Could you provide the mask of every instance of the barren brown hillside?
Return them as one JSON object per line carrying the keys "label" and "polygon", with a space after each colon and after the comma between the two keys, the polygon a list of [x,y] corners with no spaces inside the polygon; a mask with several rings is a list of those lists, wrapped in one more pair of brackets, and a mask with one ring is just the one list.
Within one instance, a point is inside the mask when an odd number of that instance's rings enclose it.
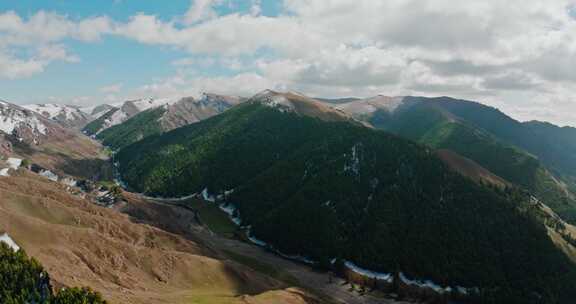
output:
{"label": "barren brown hillside", "polygon": [[6,231],[24,249],[43,264],[56,283],[66,286],[89,286],[102,293],[105,298],[114,303],[308,303],[312,297],[297,289],[290,289],[283,283],[243,266],[221,259],[219,253],[200,241],[182,237],[148,225],[134,223],[128,216],[113,210],[96,206],[87,201],[66,192],[65,186],[44,179],[21,169],[14,177],[0,177],[0,231]]}

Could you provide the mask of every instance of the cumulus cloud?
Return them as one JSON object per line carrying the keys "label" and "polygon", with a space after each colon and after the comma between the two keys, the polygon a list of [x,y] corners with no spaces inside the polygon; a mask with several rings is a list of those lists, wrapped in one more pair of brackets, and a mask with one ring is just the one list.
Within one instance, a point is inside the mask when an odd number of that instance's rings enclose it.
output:
{"label": "cumulus cloud", "polygon": [[115,83],[117,84],[113,84],[106,86],[100,88],[100,91],[104,93],[117,93],[121,91],[123,87],[123,84],[121,83]]}
{"label": "cumulus cloud", "polygon": [[215,12],[214,7],[222,1],[214,0],[192,0],[191,6],[184,16],[184,23],[188,24],[192,24],[197,22],[216,17],[217,15],[216,10]]}
{"label": "cumulus cloud", "polygon": [[[93,17],[76,22],[70,20],[66,17],[55,13],[40,11],[25,19],[11,11],[0,13],[0,78],[15,79],[28,77],[43,72],[51,62],[60,61],[71,63],[79,62],[80,58],[69,51],[62,41],[68,38],[88,42],[100,40],[102,35],[112,31],[112,21],[106,17]],[[27,52],[20,51],[27,48]]]}
{"label": "cumulus cloud", "polygon": [[[564,112],[556,114],[558,121],[576,120],[576,107],[572,92],[576,84],[576,11],[573,0],[488,0],[482,1],[422,0],[283,0],[281,12],[276,16],[262,14],[261,0],[251,0],[246,10],[219,15],[217,7],[233,2],[224,0],[194,0],[182,15],[167,19],[151,14],[139,13],[122,22],[101,16],[78,20],[52,13],[40,11],[25,19],[11,11],[0,15],[0,77],[9,78],[25,77],[42,71],[53,60],[73,62],[79,60],[61,42],[68,38],[89,42],[98,41],[105,35],[113,35],[153,46],[166,46],[187,52],[190,56],[171,62],[177,71],[172,78],[151,81],[150,85],[139,88],[138,93],[182,95],[208,90],[248,95],[266,87],[295,89],[311,95],[338,96],[365,96],[373,94],[389,94],[448,95],[479,100],[500,107],[518,117],[537,116],[538,108],[551,117],[555,113],[543,111],[551,104]],[[215,67],[226,71],[225,76],[206,77],[201,73],[183,74],[183,68],[198,71]],[[31,46],[37,52],[26,57],[15,54],[15,48]],[[259,59],[257,54],[267,54]]]}
{"label": "cumulus cloud", "polygon": [[170,78],[159,80],[151,84],[140,87],[137,92],[141,96],[156,96],[176,98],[191,96],[197,97],[204,92],[244,96],[250,96],[257,92],[270,88],[283,90],[287,88],[256,73],[243,73],[232,76],[208,77],[193,77],[189,78],[184,75],[178,75]]}

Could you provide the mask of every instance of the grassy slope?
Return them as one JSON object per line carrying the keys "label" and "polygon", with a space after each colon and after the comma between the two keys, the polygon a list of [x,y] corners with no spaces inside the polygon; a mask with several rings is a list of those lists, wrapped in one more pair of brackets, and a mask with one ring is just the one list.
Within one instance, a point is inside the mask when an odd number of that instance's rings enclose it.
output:
{"label": "grassy slope", "polygon": [[499,301],[530,300],[527,290],[536,291],[550,299],[553,295],[569,299],[575,291],[569,281],[576,279],[575,268],[549,239],[545,228],[534,216],[526,195],[519,191],[494,192],[453,173],[429,150],[421,146],[385,133],[343,123],[328,123],[292,114],[284,114],[270,108],[248,103],[208,120],[141,141],[120,151],[119,158],[124,179],[137,190],[153,194],[174,196],[198,192],[207,187],[213,192],[236,188],[232,199],[238,206],[246,224],[251,224],[256,235],[288,253],[305,254],[325,263],[333,257],[345,258],[370,268],[387,272],[400,270],[411,276],[429,278],[443,284],[502,288],[498,293]]}
{"label": "grassy slope", "polygon": [[[200,242],[196,242],[149,226],[135,223],[127,216],[106,208],[98,207],[89,202],[68,194],[63,186],[32,174],[21,172],[16,176],[0,179],[0,231],[7,231],[17,243],[38,260],[49,270],[53,280],[67,286],[87,285],[101,292],[105,298],[116,303],[244,303],[239,296],[246,294],[258,294],[278,289],[277,299],[281,298],[286,286],[262,274],[243,266],[233,265],[217,257],[212,249],[206,247]],[[306,301],[296,301],[301,304]]]}
{"label": "grassy slope", "polygon": [[433,104],[418,104],[383,121],[378,121],[378,116],[371,118],[377,122],[376,126],[438,149],[448,149],[473,160],[495,174],[507,180],[528,190],[551,207],[565,219],[571,222],[576,222],[576,201],[537,159],[523,150],[501,140],[487,131],[469,124],[440,106]]}
{"label": "grassy slope", "polygon": [[127,120],[123,123],[109,128],[97,134],[97,138],[102,141],[103,144],[110,147],[114,150],[117,150],[131,144],[148,136],[160,134],[162,130],[159,120],[166,111],[164,107],[160,107],[141,112]]}
{"label": "grassy slope", "polygon": [[536,123],[521,123],[513,119],[496,109],[472,102],[463,102],[446,98],[441,98],[434,101],[442,104],[442,107],[474,125],[484,129],[503,141],[513,144],[523,149],[536,156],[552,171],[557,175],[565,177],[570,181],[574,180],[576,176],[576,144],[573,143],[576,138],[576,133],[573,128],[561,128],[550,124]]}

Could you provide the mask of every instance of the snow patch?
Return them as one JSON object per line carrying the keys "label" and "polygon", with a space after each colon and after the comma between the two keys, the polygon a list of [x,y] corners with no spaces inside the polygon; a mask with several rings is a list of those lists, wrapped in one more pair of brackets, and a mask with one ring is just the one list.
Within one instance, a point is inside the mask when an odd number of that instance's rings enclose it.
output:
{"label": "snow patch", "polygon": [[15,251],[18,251],[20,248],[16,243],[7,233],[2,233],[4,234],[0,235],[0,242],[4,242],[6,244]]}
{"label": "snow patch", "polygon": [[208,189],[206,188],[205,187],[201,193],[202,197],[205,201],[214,202],[215,202],[215,198],[208,193]]}
{"label": "snow patch", "polygon": [[7,134],[13,134],[14,129],[21,127],[28,127],[34,131],[32,132],[39,133],[45,135],[48,129],[35,115],[15,107],[11,107],[5,103],[0,108],[0,130]]}
{"label": "snow patch", "polygon": [[384,273],[376,272],[366,269],[360,267],[350,261],[344,261],[344,265],[350,270],[360,275],[373,279],[385,281],[389,283],[392,283],[393,279],[393,274],[389,273]]}
{"label": "snow patch", "polygon": [[64,178],[63,178],[60,182],[65,185],[72,187],[75,187],[77,185],[77,181],[75,179],[68,177]]}
{"label": "snow patch", "polygon": [[22,159],[16,158],[8,158],[8,160],[6,161],[9,167],[10,168],[16,170],[20,167],[22,163]]}
{"label": "snow patch", "polygon": [[9,169],[11,168],[2,168],[4,169],[0,169],[0,176],[2,176],[6,177],[10,176],[9,173]]}
{"label": "snow patch", "polygon": [[127,118],[127,114],[125,112],[121,110],[117,110],[107,119],[106,120],[106,125],[109,127],[117,125],[121,123]]}
{"label": "snow patch", "polygon": [[267,247],[269,246],[268,243],[264,242],[265,241],[260,240],[253,236],[250,230],[249,229],[247,233],[246,233],[249,240],[253,243],[261,247]]}
{"label": "snow patch", "polygon": [[53,181],[57,182],[59,179],[59,177],[55,174],[52,172],[48,170],[41,170],[38,174],[52,181]]}
{"label": "snow patch", "polygon": [[[411,279],[407,278],[404,273],[400,272],[399,274],[399,278],[402,283],[413,286],[430,289],[439,294],[443,294],[450,293],[454,291],[461,294],[466,295],[473,291],[478,291],[478,288],[467,288],[459,286],[455,287],[443,287],[430,280],[423,280]],[[345,260],[344,264],[346,268],[353,272],[368,278],[385,281],[389,283],[392,283],[394,279],[393,273],[382,273],[362,268],[358,266],[352,262]],[[335,261],[333,259],[332,265]]]}
{"label": "snow patch", "polygon": [[362,147],[362,143],[356,143],[351,149],[351,154],[350,159],[345,162],[344,167],[344,172],[351,172],[355,175],[358,175],[360,170],[360,150],[358,150]]}
{"label": "snow patch", "polygon": [[133,101],[134,106],[141,112],[149,109],[172,104],[176,102],[177,102],[177,100],[165,98],[160,98],[156,99],[152,98],[145,98],[147,99],[136,100],[138,101]]}
{"label": "snow patch", "polygon": [[399,276],[401,281],[406,284],[409,285],[417,286],[423,288],[429,288],[440,294],[453,290],[449,287],[444,288],[437,284],[429,280],[423,280],[425,281],[417,280],[412,280],[407,278],[404,274],[404,273],[400,272]]}
{"label": "snow patch", "polygon": [[262,103],[260,104],[270,107],[274,108],[282,112],[294,112],[295,108],[291,101],[283,95],[279,93],[270,90],[266,90],[262,92],[255,95],[254,98]]}
{"label": "snow patch", "polygon": [[235,206],[231,203],[224,203],[219,205],[219,209],[226,213],[229,217],[232,222],[233,222],[238,226],[240,226],[242,221],[239,215],[239,212]]}
{"label": "snow patch", "polygon": [[80,110],[71,106],[54,104],[34,104],[32,105],[24,105],[23,107],[38,113],[50,119],[54,119],[59,117],[59,116],[63,117],[67,120],[73,120],[78,119],[83,117]]}

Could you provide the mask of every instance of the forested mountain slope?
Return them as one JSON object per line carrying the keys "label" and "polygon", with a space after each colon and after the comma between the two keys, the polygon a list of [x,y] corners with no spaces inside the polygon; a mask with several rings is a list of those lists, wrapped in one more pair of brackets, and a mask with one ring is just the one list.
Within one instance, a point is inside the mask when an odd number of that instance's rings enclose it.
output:
{"label": "forested mountain slope", "polygon": [[257,95],[245,103],[207,120],[142,140],[121,150],[118,156],[122,178],[135,190],[153,195],[178,196],[205,191],[217,194],[234,188],[231,200],[238,208],[244,226],[249,224],[254,235],[286,253],[304,255],[326,266],[334,258],[351,261],[364,267],[383,272],[402,273],[411,278],[430,279],[443,286],[479,287],[483,300],[498,303],[569,303],[576,295],[576,267],[549,237],[541,204],[520,189],[483,186],[450,170],[432,149],[386,133],[362,126],[340,111],[326,109],[319,103],[294,94],[281,94],[269,91]]}
{"label": "forested mountain slope", "polygon": [[[530,130],[527,126],[516,121],[493,108],[473,102],[448,98],[398,97],[387,97],[381,96],[373,98],[337,105],[338,108],[376,127],[439,149],[448,149],[473,160],[500,177],[505,179],[528,190],[551,207],[565,219],[573,223],[576,221],[576,200],[574,195],[560,178],[561,174],[553,174],[547,167],[553,168],[555,173],[559,173],[554,164],[546,161],[546,155],[531,153],[537,151],[522,143],[528,139],[533,143],[550,141],[550,136]],[[567,140],[568,149],[571,141]],[[556,145],[550,144],[551,150]],[[576,150],[572,156],[576,157]]]}
{"label": "forested mountain slope", "polygon": [[103,144],[116,150],[129,145],[148,136],[155,135],[205,119],[220,113],[244,100],[238,97],[204,93],[201,98],[197,100],[191,97],[183,98],[175,103],[150,108],[139,113],[119,124],[104,130],[96,135],[97,139],[101,140]]}

